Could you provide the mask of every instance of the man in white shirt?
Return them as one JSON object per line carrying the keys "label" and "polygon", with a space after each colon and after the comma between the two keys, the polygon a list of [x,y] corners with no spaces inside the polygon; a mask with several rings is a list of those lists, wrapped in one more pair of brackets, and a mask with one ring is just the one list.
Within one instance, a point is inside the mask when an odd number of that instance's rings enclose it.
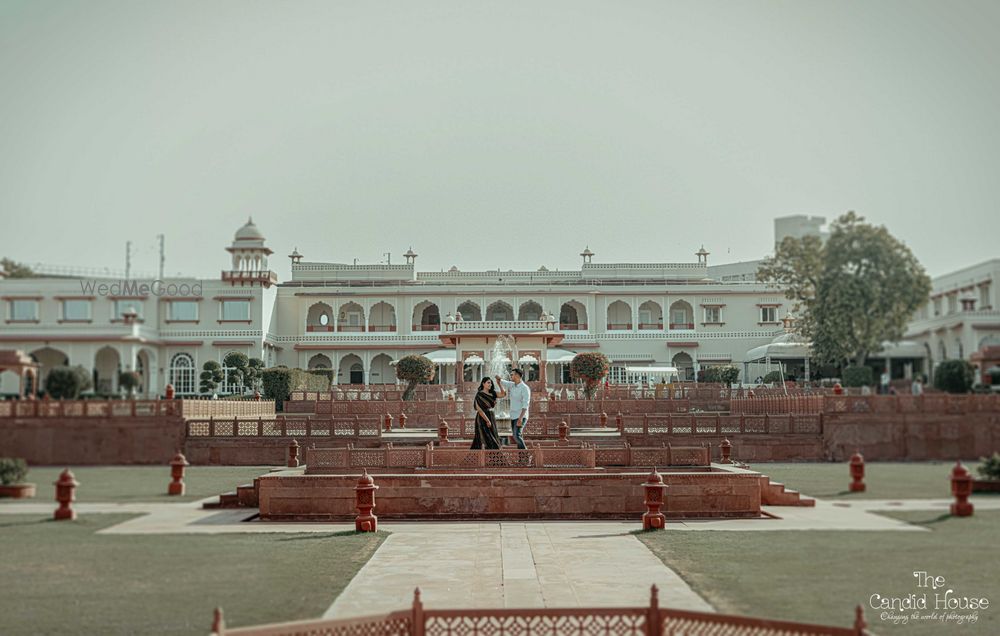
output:
{"label": "man in white shirt", "polygon": [[518,367],[511,371],[512,382],[496,377],[497,382],[501,384],[508,394],[510,402],[510,413],[513,437],[519,449],[527,449],[521,432],[528,422],[531,390],[523,380],[523,373]]}

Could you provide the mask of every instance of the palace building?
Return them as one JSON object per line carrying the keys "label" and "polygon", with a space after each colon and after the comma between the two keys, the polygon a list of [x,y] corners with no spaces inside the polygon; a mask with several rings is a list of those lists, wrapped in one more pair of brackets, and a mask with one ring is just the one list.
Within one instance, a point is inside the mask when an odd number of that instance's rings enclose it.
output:
{"label": "palace building", "polygon": [[[569,362],[578,351],[601,351],[612,360],[611,382],[634,381],[637,369],[676,369],[681,380],[695,380],[698,370],[711,365],[737,365],[748,382],[777,360],[798,377],[809,374],[807,357],[786,331],[790,305],[781,292],[754,280],[758,261],[709,266],[709,252],[701,248],[692,262],[604,263],[589,248],[582,250],[579,270],[508,270],[423,272],[418,269],[418,254],[410,249],[403,264],[353,264],[311,261],[292,250],[290,280],[280,281],[267,262],[273,253],[251,219],[235,233],[224,270],[216,279],[118,279],[72,275],[0,279],[4,315],[0,349],[22,350],[38,363],[42,386],[47,368],[79,364],[92,372],[97,393],[116,393],[119,371],[134,370],[142,375],[142,393],[158,395],[169,381],[180,395],[197,393],[202,364],[236,350],[272,366],[332,369],[337,384],[379,384],[395,382],[393,362],[408,354],[425,354],[439,365],[435,382],[450,384],[479,379],[490,353],[475,344],[503,333],[538,343],[511,362],[526,368],[530,380],[569,382]],[[0,394],[17,394],[17,375],[4,372]],[[907,352],[906,374],[921,368],[923,352]],[[227,377],[219,393],[237,390]],[[658,381],[660,370],[647,374]]]}

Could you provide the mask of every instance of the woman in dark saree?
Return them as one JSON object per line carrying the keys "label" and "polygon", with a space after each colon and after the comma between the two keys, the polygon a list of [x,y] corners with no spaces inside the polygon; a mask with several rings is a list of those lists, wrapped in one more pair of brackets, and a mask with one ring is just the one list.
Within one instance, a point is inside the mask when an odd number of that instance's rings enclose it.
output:
{"label": "woman in dark saree", "polygon": [[471,449],[488,449],[495,450],[500,448],[500,441],[497,431],[493,410],[498,398],[497,393],[490,378],[484,378],[481,382],[475,397],[476,418],[475,423],[475,433]]}

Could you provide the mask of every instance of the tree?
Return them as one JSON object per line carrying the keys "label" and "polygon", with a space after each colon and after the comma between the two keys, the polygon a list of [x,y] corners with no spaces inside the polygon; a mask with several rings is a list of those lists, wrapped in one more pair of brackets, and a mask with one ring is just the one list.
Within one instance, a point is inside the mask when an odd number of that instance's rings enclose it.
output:
{"label": "tree", "polygon": [[205,394],[214,392],[225,377],[221,366],[217,361],[209,360],[203,364],[203,370],[200,375],[200,392]]}
{"label": "tree", "polygon": [[46,392],[52,399],[77,399],[81,392],[89,390],[93,386],[91,374],[81,366],[63,366],[52,368],[47,375],[45,385]]}
{"label": "tree", "polygon": [[604,354],[597,352],[588,352],[575,355],[570,364],[571,378],[584,380],[584,393],[588,399],[593,399],[601,382],[608,374],[610,370],[610,361]]}
{"label": "tree", "polygon": [[726,385],[730,385],[738,381],[740,374],[739,369],[733,365],[722,365],[706,367],[703,371],[702,381],[709,383],[721,383]]}
{"label": "tree", "polygon": [[418,383],[429,383],[434,377],[436,366],[429,358],[421,355],[409,355],[401,358],[395,365],[397,379],[409,382],[403,394],[403,400],[409,401],[414,399],[415,393],[415,388]]}
{"label": "tree", "polygon": [[264,364],[262,360],[258,358],[250,358],[247,366],[243,373],[243,378],[244,386],[250,390],[257,390],[258,388],[260,379],[264,369]]}
{"label": "tree", "polygon": [[852,211],[833,221],[829,238],[825,245],[816,237],[786,237],[778,247],[774,257],[766,260],[758,270],[758,280],[783,287],[797,317],[795,330],[812,342],[813,355],[822,362],[843,365],[851,361],[856,366],[863,366],[868,357],[882,348],[883,342],[902,340],[907,323],[915,311],[926,302],[931,289],[930,279],[908,247],[890,234],[884,226],[873,226]]}
{"label": "tree", "polygon": [[135,371],[124,371],[119,374],[119,386],[124,389],[130,394],[141,385],[141,377],[139,373]]}
{"label": "tree", "polygon": [[936,368],[934,372],[934,387],[949,393],[967,393],[973,386],[975,375],[974,367],[965,360],[956,359],[942,361]]}
{"label": "tree", "polygon": [[23,278],[32,278],[36,277],[35,273],[27,266],[8,258],[4,258],[0,260],[0,271],[4,272],[6,277],[10,279]]}
{"label": "tree", "polygon": [[223,365],[227,368],[230,378],[228,383],[237,386],[249,386],[253,379],[247,377],[249,364],[249,358],[245,354],[238,352],[230,352],[223,358]]}

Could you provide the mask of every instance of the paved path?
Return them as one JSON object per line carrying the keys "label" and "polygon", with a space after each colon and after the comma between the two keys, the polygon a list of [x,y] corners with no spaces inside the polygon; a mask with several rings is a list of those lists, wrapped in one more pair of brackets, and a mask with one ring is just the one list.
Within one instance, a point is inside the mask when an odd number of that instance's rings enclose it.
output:
{"label": "paved path", "polygon": [[386,525],[392,534],[325,613],[325,618],[358,616],[399,607],[401,601],[408,601],[419,584],[425,606],[456,608],[642,606],[648,603],[650,584],[658,585],[663,606],[702,611],[713,611],[712,607],[630,533],[637,525],[614,522],[493,522],[485,523],[422,523]]}

